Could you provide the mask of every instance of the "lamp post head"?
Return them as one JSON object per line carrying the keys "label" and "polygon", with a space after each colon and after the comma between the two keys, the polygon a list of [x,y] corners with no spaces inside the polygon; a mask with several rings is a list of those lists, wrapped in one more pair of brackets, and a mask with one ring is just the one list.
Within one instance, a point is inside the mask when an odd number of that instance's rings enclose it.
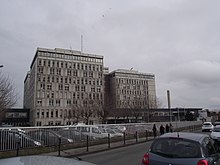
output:
{"label": "lamp post head", "polygon": [[0,65],[0,68],[5,67],[2,65]]}

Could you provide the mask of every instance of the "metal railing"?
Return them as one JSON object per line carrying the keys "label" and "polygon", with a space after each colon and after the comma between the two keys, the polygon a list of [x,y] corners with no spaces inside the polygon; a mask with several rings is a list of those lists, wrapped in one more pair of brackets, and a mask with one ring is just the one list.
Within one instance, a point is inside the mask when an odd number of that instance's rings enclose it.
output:
{"label": "metal railing", "polygon": [[[152,128],[154,123],[133,123],[131,124],[115,124],[93,125],[88,125],[66,126],[58,126],[36,127],[0,127],[0,152],[11,151],[16,151],[16,155],[19,156],[19,150],[34,148],[49,147],[57,147],[58,155],[60,155],[60,151],[62,147],[62,149],[79,147],[87,147],[87,151],[89,150],[89,146],[100,144],[107,143],[109,149],[111,147],[111,143],[121,141],[125,145],[129,140],[133,139],[137,143],[140,138],[148,140],[149,137],[152,136]],[[200,122],[196,123],[189,123],[189,122],[184,124],[180,123],[173,124],[173,129],[179,131],[189,129],[194,129],[201,126]],[[162,124],[167,124],[165,123],[156,123],[158,128]]]}

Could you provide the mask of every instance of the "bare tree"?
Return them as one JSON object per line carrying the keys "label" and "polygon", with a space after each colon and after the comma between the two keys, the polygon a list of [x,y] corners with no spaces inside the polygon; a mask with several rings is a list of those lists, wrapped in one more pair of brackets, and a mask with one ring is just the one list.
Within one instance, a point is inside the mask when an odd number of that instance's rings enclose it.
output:
{"label": "bare tree", "polygon": [[14,88],[12,81],[8,78],[10,77],[5,77],[0,71],[0,123],[2,119],[5,111],[6,109],[10,108],[16,104],[17,100],[17,99]]}
{"label": "bare tree", "polygon": [[82,117],[82,111],[83,107],[81,105],[73,104],[71,107],[71,114],[70,118],[74,120],[75,124],[76,123],[80,122],[80,120]]}
{"label": "bare tree", "polygon": [[148,96],[148,100],[149,98],[148,103],[148,108],[151,109],[157,108],[157,98],[156,98],[153,96]]}
{"label": "bare tree", "polygon": [[138,122],[138,118],[143,115],[140,113],[140,110],[144,109],[144,102],[143,98],[137,97],[138,96],[134,97],[133,102],[134,100],[134,102],[133,106],[129,106],[131,107],[132,115],[134,118],[135,116],[135,122],[137,123]]}
{"label": "bare tree", "polygon": [[99,116],[99,120],[100,119],[102,123],[104,123],[109,113],[108,109],[105,107],[104,106],[102,101],[100,100],[95,100],[94,105],[94,109],[95,107],[94,111],[96,111],[97,115],[98,118]]}
{"label": "bare tree", "polygon": [[82,113],[86,124],[88,125],[90,120],[90,119],[95,112],[94,105],[94,101],[92,100],[90,100],[88,105],[85,105]]}

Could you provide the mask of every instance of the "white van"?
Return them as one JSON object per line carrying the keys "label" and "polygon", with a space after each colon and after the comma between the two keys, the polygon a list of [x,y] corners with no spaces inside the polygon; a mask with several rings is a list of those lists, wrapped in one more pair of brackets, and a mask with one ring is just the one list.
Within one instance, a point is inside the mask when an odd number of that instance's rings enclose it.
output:
{"label": "white van", "polygon": [[81,126],[76,126],[76,129],[84,135],[88,135],[90,137],[94,139],[100,138],[104,138],[108,137],[108,133],[104,132],[103,129],[96,126],[80,125]]}

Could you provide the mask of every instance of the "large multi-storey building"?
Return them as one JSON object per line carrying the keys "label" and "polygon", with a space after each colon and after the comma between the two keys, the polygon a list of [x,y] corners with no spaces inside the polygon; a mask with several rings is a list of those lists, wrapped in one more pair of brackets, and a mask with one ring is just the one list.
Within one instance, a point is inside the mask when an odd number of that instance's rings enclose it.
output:
{"label": "large multi-storey building", "polygon": [[103,56],[97,55],[87,54],[77,51],[56,48],[54,49],[50,49],[38,48],[24,82],[24,107],[30,109],[30,121],[32,125],[69,125],[81,121],[89,123],[98,122],[98,110],[102,111],[104,96],[104,90],[103,86],[104,82],[103,69]]}
{"label": "large multi-storey building", "polygon": [[[114,113],[117,113],[117,110],[123,109],[125,110],[127,109],[136,110],[156,108],[156,98],[155,81],[155,77],[153,74],[149,74],[141,73],[137,71],[133,70],[129,70],[119,69],[110,73],[105,76],[105,85],[106,83],[105,91],[106,95],[105,100],[105,104],[109,111],[114,111]],[[124,111],[125,113],[128,111]]]}

